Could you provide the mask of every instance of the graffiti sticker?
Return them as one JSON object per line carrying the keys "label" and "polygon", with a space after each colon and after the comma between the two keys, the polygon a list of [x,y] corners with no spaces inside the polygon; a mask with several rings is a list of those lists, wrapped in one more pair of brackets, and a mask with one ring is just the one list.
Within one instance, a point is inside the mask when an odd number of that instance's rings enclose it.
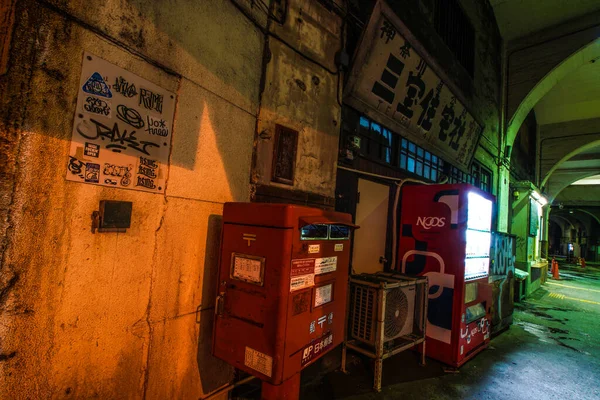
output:
{"label": "graffiti sticker", "polygon": [[176,95],[132,73],[89,53],[84,53],[76,108],[66,176],[67,180],[116,188],[130,189],[156,193],[164,193],[169,159]]}

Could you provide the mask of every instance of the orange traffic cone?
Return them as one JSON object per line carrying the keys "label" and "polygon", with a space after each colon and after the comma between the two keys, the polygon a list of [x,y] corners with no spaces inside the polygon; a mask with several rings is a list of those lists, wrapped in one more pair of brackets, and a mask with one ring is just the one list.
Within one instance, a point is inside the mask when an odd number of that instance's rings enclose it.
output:
{"label": "orange traffic cone", "polygon": [[558,280],[560,280],[559,269],[558,261],[557,263],[555,260],[553,269],[552,271],[553,279]]}

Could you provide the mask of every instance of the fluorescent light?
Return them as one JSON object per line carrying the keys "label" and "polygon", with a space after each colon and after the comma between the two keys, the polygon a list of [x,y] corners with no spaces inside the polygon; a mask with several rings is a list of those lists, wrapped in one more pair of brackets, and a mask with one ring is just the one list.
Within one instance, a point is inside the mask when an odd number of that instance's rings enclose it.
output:
{"label": "fluorescent light", "polygon": [[547,199],[539,193],[535,190],[530,193],[531,197],[543,207],[544,206],[549,203],[548,202]]}

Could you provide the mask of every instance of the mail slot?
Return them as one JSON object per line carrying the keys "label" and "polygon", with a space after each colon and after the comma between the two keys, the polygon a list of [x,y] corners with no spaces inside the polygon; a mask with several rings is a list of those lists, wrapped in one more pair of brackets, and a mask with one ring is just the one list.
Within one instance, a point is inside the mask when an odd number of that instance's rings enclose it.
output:
{"label": "mail slot", "polygon": [[213,354],[239,369],[254,375],[272,385],[278,385],[299,373],[302,369],[342,343],[344,335],[351,235],[355,227],[349,214],[335,212],[293,205],[253,203],[228,203],[224,206],[222,239],[218,277],[215,326],[213,338]]}

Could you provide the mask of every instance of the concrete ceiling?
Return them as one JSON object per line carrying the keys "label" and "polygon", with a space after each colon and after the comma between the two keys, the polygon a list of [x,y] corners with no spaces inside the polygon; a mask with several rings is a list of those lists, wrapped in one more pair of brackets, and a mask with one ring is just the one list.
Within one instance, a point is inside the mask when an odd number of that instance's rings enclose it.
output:
{"label": "concrete ceiling", "polygon": [[580,170],[585,169],[600,169],[600,146],[598,146],[593,148],[586,151],[580,153],[572,157],[568,160],[561,163],[557,170],[567,170],[576,169]]}
{"label": "concrete ceiling", "polygon": [[505,41],[509,41],[557,24],[573,19],[600,9],[600,0],[489,0],[493,8],[500,31]]}
{"label": "concrete ceiling", "polygon": [[538,102],[534,108],[537,122],[541,125],[575,120],[596,118],[600,116],[600,61],[596,62],[591,62],[582,66],[573,73],[560,81]]}
{"label": "concrete ceiling", "polygon": [[581,179],[573,183],[572,185],[600,185],[600,175],[596,175]]}
{"label": "concrete ceiling", "polygon": [[[573,127],[578,126],[585,120],[592,121],[600,117],[600,60],[592,60],[558,82],[533,108],[538,126],[538,132],[546,131],[539,126],[553,124],[562,124]],[[533,37],[536,31],[550,31],[553,26],[560,25],[600,10],[600,0],[490,0],[500,31],[505,43],[527,36]],[[600,207],[600,145],[580,153],[561,163],[552,174],[548,183],[549,192],[553,192],[555,203],[561,203],[573,206],[584,206]],[[573,181],[595,175],[595,180],[588,179],[585,185],[572,185]],[[554,142],[548,141],[545,145],[550,146]]]}

